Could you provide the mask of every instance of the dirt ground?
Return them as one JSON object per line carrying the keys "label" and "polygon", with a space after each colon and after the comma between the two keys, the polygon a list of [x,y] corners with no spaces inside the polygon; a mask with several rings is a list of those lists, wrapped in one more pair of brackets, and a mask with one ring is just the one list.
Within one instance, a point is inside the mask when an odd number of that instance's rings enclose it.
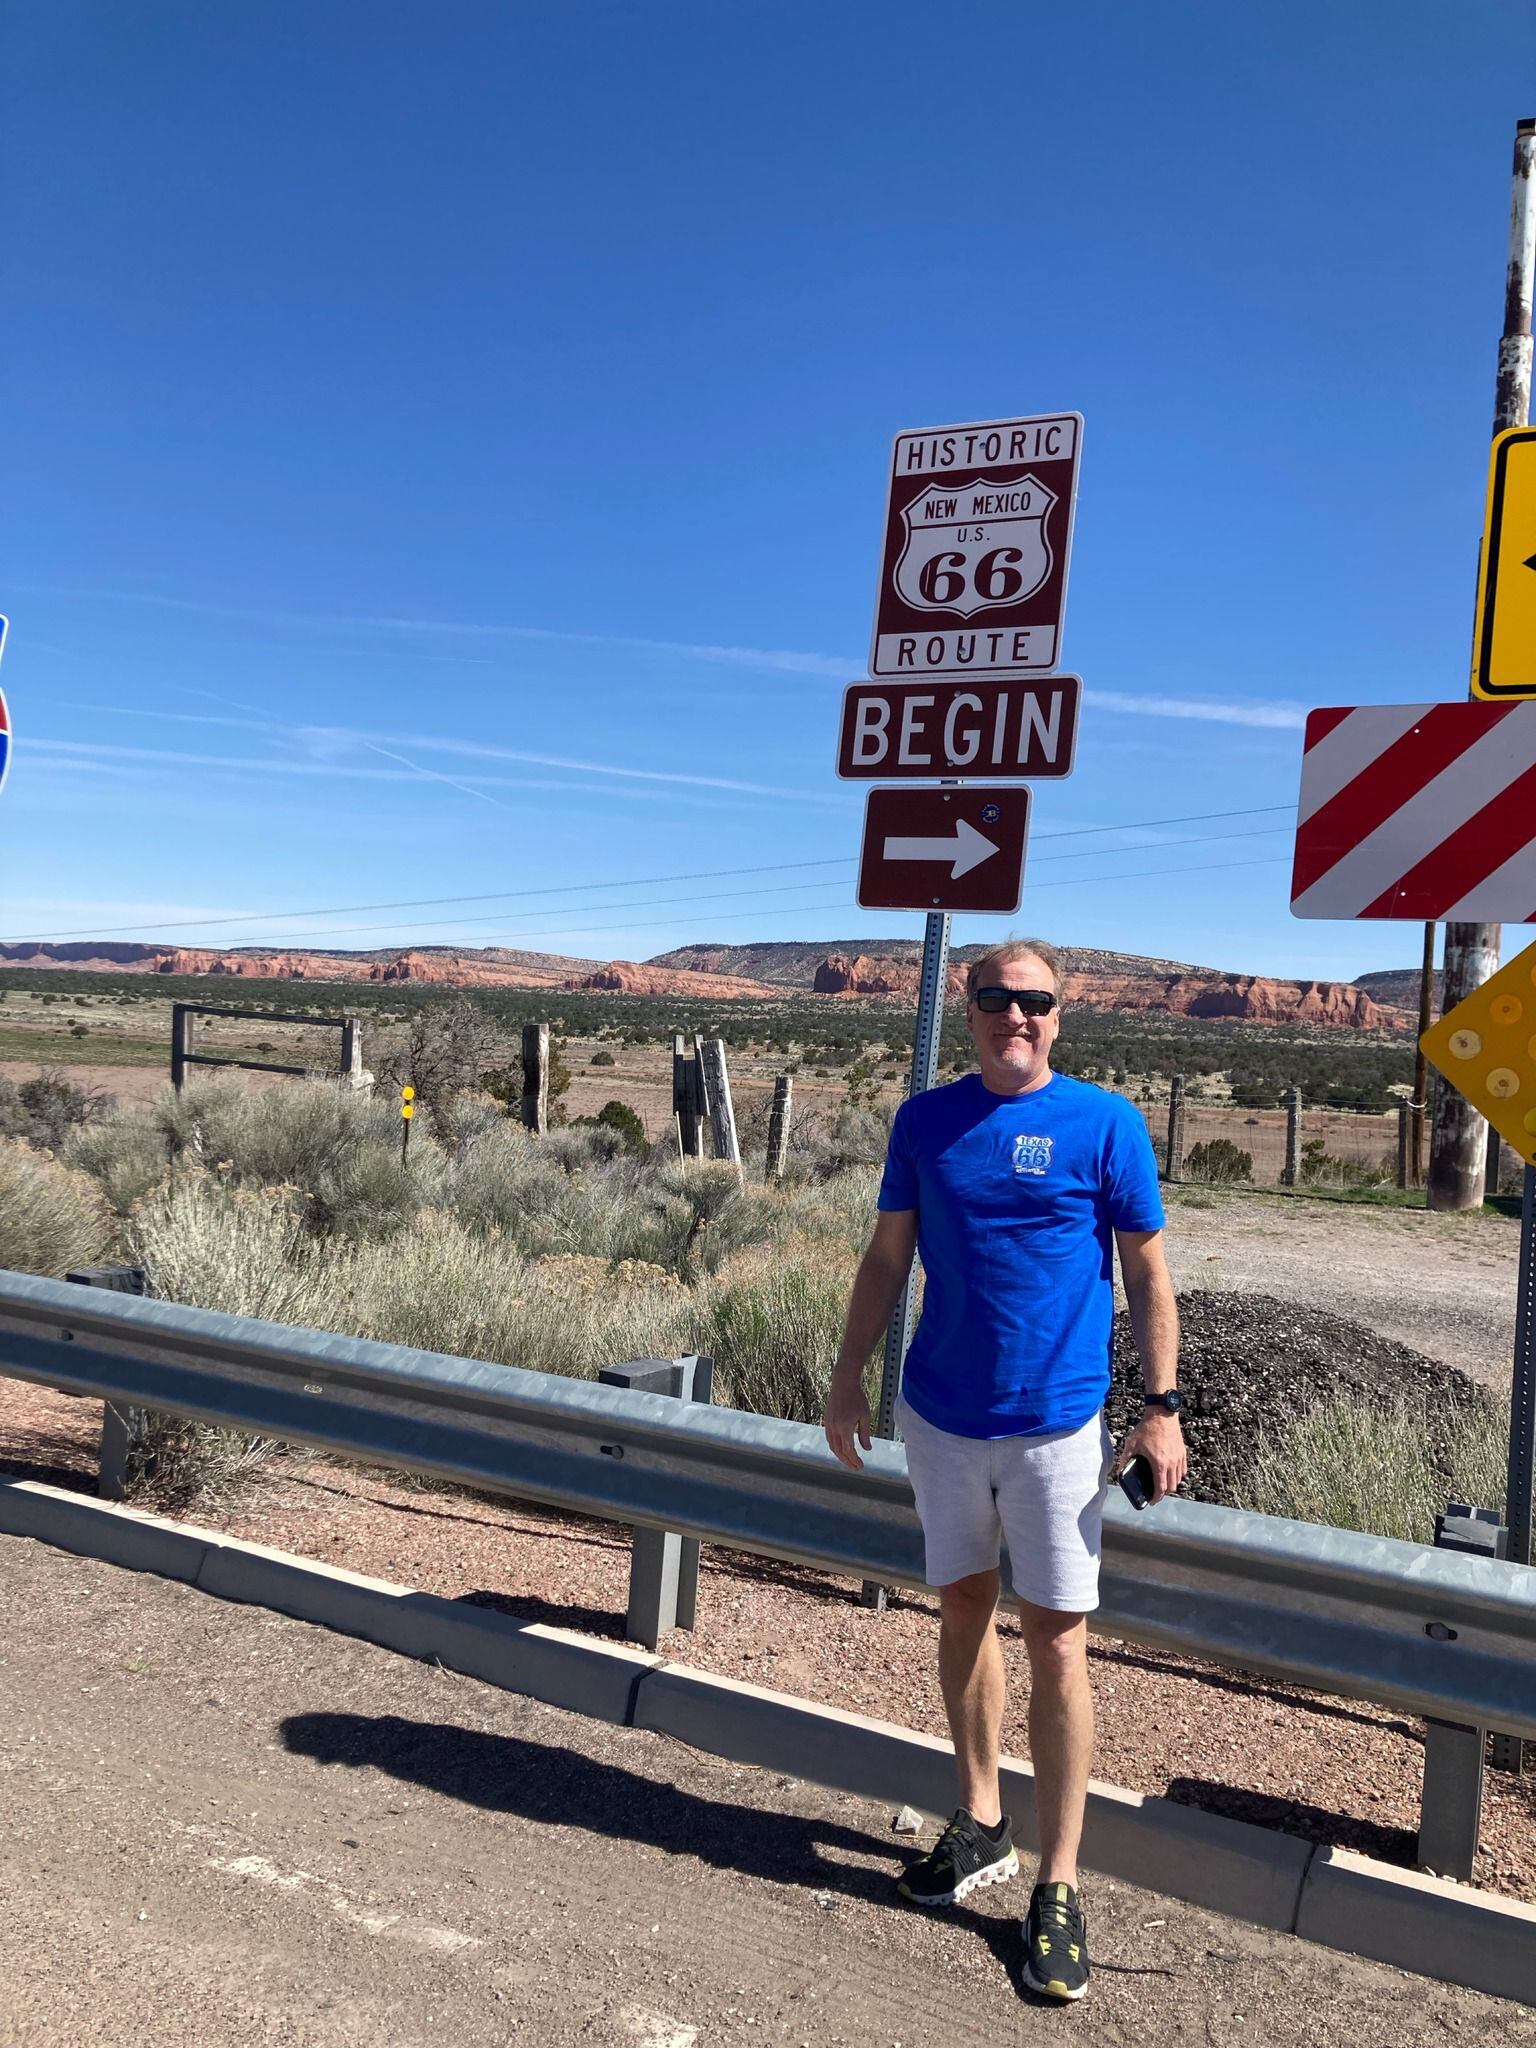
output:
{"label": "dirt ground", "polygon": [[986,1890],[973,1908],[925,1915],[896,1901],[892,1880],[906,1854],[887,1809],[698,1753],[668,1738],[587,1720],[259,1609],[233,1606],[178,1585],[1,1538],[0,1773],[7,1822],[0,1834],[0,2043],[29,2048],[377,2048],[518,2048],[967,2048],[1068,2039],[1150,2048],[1261,2040],[1270,2048],[1427,2048],[1447,2040],[1536,2043],[1536,2012],[1249,1927],[1114,1880],[1089,1877],[1083,1886],[1095,1980],[1083,2006],[1049,2010],[1018,1986],[1023,1882]]}
{"label": "dirt ground", "polygon": [[1456,1368],[1494,1390],[1507,1395],[1512,1365],[1519,1229],[1517,1220],[1491,1210],[1460,1215],[1336,1203],[1290,1196],[1183,1188],[1168,1190],[1167,1254],[1177,1287],[1272,1294],[1304,1305],[1315,1304]]}

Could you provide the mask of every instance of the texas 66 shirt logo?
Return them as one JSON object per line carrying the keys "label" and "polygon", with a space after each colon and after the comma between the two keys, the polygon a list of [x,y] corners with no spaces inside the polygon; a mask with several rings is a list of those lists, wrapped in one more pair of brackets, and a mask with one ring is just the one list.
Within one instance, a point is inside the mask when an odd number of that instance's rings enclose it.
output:
{"label": "texas 66 shirt logo", "polygon": [[1081,421],[1075,413],[904,433],[896,437],[871,664],[875,676],[924,676],[1048,672],[1058,665]]}

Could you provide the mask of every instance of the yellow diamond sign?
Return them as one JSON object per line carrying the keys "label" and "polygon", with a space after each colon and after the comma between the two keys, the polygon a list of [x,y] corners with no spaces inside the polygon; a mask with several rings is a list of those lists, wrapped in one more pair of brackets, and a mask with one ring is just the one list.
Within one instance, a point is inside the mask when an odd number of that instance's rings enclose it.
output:
{"label": "yellow diamond sign", "polygon": [[1529,1164],[1536,1165],[1536,945],[1517,956],[1432,1026],[1419,1041],[1428,1060],[1488,1121],[1508,1145]]}
{"label": "yellow diamond sign", "polygon": [[1474,637],[1472,688],[1475,696],[1492,700],[1536,697],[1536,428],[1522,427],[1506,431],[1493,442]]}

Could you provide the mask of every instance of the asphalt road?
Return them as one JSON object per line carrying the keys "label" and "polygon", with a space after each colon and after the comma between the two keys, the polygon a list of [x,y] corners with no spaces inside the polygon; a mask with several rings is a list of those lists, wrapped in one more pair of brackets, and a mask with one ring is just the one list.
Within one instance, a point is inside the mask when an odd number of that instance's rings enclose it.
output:
{"label": "asphalt road", "polygon": [[0,1538],[0,2042],[36,2048],[209,2048],[367,2043],[696,2048],[772,2043],[920,2048],[1089,2036],[1101,2043],[1393,2044],[1536,2042],[1536,2013],[1334,1954],[1100,1879],[1085,1888],[1096,1978],[1088,2001],[1065,2011],[1039,2006],[1016,1987],[1023,1883],[985,1893],[983,1909],[928,1917],[895,1901],[891,1878],[902,1856],[886,1810],[699,1755],[668,1739],[588,1721],[321,1630],[17,1539]]}

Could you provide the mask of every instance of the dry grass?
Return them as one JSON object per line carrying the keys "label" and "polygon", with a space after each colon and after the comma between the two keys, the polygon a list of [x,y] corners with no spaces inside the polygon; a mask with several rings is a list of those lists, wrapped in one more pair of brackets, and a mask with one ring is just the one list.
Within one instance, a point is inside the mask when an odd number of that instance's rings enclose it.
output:
{"label": "dry grass", "polygon": [[59,1278],[70,1267],[99,1262],[111,1237],[111,1216],[106,1202],[91,1178],[18,1140],[0,1140],[0,1267]]}

